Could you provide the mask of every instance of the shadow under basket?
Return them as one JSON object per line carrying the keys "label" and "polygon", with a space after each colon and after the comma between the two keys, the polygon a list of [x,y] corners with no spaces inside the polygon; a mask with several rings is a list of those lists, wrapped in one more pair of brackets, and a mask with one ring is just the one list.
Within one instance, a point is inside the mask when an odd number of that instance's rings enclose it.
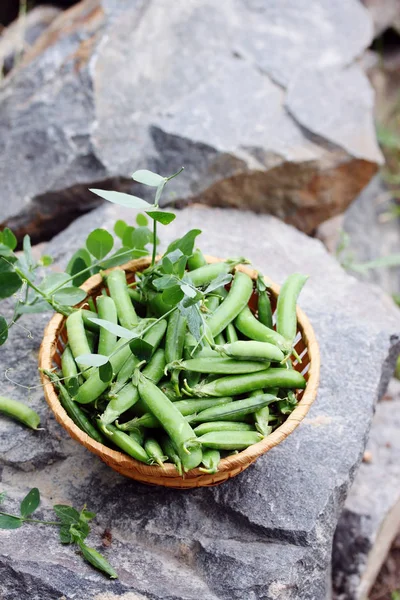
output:
{"label": "shadow under basket", "polygon": [[[293,363],[294,368],[302,373],[308,382],[305,390],[296,390],[298,403],[295,409],[275,431],[261,441],[236,454],[222,459],[217,474],[204,474],[197,468],[190,471],[181,477],[172,463],[165,463],[163,468],[144,464],[117,450],[112,449],[95,441],[76,426],[60,404],[56,390],[45,375],[41,374],[45,397],[58,422],[66,429],[70,436],[98,456],[111,468],[125,476],[147,484],[183,489],[217,485],[237,475],[248,467],[259,457],[281,442],[294,431],[305,416],[316,397],[319,379],[320,361],[318,344],[312,327],[304,312],[298,308],[297,313],[298,331],[296,339],[295,348],[302,361]],[[49,370],[60,366],[62,353],[67,341],[67,335],[64,316],[56,314],[50,321],[45,331],[39,354],[39,368]],[[150,259],[146,258],[134,260],[119,268],[125,271],[129,283],[134,281],[136,272],[141,271],[150,265]],[[94,275],[81,286],[94,300],[101,292],[104,286],[104,281],[100,275]],[[265,278],[270,290],[272,309],[275,311],[279,287],[267,278]],[[236,267],[256,280],[258,271],[242,266]],[[209,263],[221,260],[212,257],[206,257]]]}

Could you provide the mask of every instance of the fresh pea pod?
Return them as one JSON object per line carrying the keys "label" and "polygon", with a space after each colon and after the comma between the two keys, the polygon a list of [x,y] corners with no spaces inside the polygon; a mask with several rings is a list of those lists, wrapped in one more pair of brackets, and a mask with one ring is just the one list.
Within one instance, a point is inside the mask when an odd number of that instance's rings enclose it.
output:
{"label": "fresh pea pod", "polygon": [[73,401],[68,392],[55,373],[45,370],[44,371],[45,375],[53,382],[59,393],[58,397],[61,405],[74,423],[85,433],[99,443],[104,443],[103,438],[84,412],[81,409],[77,403]]}
{"label": "fresh pea pod", "polygon": [[270,368],[270,369],[250,374],[229,376],[220,378],[205,384],[201,383],[187,391],[190,395],[201,397],[206,396],[233,396],[253,391],[258,389],[275,387],[297,389],[304,389],[306,386],[306,380],[298,371],[278,368]]}
{"label": "fresh pea pod", "polygon": [[135,355],[131,354],[125,362],[117,375],[116,381],[111,384],[110,389],[108,396],[111,399],[117,395],[132,376],[136,367],[140,361]]}
{"label": "fresh pea pod", "polygon": [[197,248],[194,252],[192,256],[190,256],[187,263],[188,267],[189,270],[192,271],[199,268],[204,266],[208,264],[203,254],[200,249]]}
{"label": "fresh pea pod", "polygon": [[243,334],[247,337],[253,340],[275,344],[279,348],[286,354],[290,353],[291,349],[291,344],[278,332],[265,326],[256,319],[247,305],[239,314],[236,318],[234,322],[235,327]]}
{"label": "fresh pea pod", "polygon": [[296,305],[298,297],[308,277],[298,273],[294,273],[287,278],[281,288],[278,298],[276,315],[277,321],[276,326],[277,332],[292,344],[295,338],[297,331],[297,326]]}
{"label": "fresh pea pod", "polygon": [[[270,425],[270,411],[268,405],[264,407],[257,410],[254,414],[255,426],[258,431],[265,436],[269,435],[272,431],[272,427]],[[277,397],[279,390],[278,388],[272,388],[266,391],[268,393]],[[251,392],[251,395],[257,395],[261,392],[258,390]]]}
{"label": "fresh pea pod", "polygon": [[24,403],[1,396],[0,397],[0,412],[7,416],[17,420],[28,427],[32,429],[37,430],[40,423],[40,418],[38,414],[32,409],[24,404]]}
{"label": "fresh pea pod", "polygon": [[127,285],[125,272],[120,269],[113,269],[107,276],[107,283],[111,298],[114,300],[119,320],[122,326],[128,329],[132,329],[138,322],[138,318],[130,298]]}
{"label": "fresh pea pod", "polygon": [[[111,297],[102,295],[97,298],[97,306],[99,318],[109,321],[114,324],[118,324],[117,310],[114,302]],[[98,353],[107,356],[111,354],[115,347],[117,342],[117,336],[101,326],[100,331],[98,349]]]}
{"label": "fresh pea pod", "polygon": [[163,319],[153,325],[148,332],[144,335],[143,340],[153,346],[153,355],[159,346],[164,336],[165,332],[167,328],[167,319]]}
{"label": "fresh pea pod", "polygon": [[[174,361],[180,360],[182,358],[187,326],[187,320],[177,309],[170,315],[166,334],[165,349],[165,359],[168,364]],[[171,380],[175,387],[179,396],[179,371],[174,370],[171,375]]]}
{"label": "fresh pea pod", "polygon": [[223,333],[220,333],[216,335],[214,339],[215,343],[216,344],[220,346],[220,345],[224,345],[226,341],[225,340]]}
{"label": "fresh pea pod", "polygon": [[168,460],[168,456],[164,454],[162,449],[158,441],[153,438],[147,438],[145,441],[144,448],[150,458],[151,461],[157,463],[160,467],[164,468],[163,463]]}
{"label": "fresh pea pod", "polygon": [[209,313],[213,313],[218,307],[220,303],[220,300],[218,296],[214,295],[209,295],[204,302],[205,305]]}
{"label": "fresh pea pod", "polygon": [[67,344],[64,350],[61,359],[61,367],[63,376],[65,379],[65,384],[68,389],[76,383],[81,383],[83,380],[82,376],[78,375],[78,369],[70,348]]}
{"label": "fresh pea pod", "polygon": [[128,287],[128,293],[132,301],[142,307],[145,303],[143,298],[139,290],[134,288]]}
{"label": "fresh pea pod", "polygon": [[[165,353],[163,349],[159,348],[154,354],[142,372],[144,376],[151,380],[153,383],[158,384],[163,377],[164,373],[165,365]],[[139,401],[135,403],[134,408],[135,414],[143,414],[149,411],[142,398],[139,398]]]}
{"label": "fresh pea pod", "polygon": [[205,473],[212,474],[218,472],[218,468],[220,461],[220,451],[208,448],[203,451],[202,467],[199,468],[200,471]]}
{"label": "fresh pea pod", "polygon": [[231,373],[242,374],[251,373],[265,370],[269,363],[257,361],[234,360],[230,358],[223,358],[219,356],[218,358],[211,357],[209,358],[205,357],[195,358],[172,363],[171,367],[175,369],[181,369],[199,373],[216,374],[233,374]]}
{"label": "fresh pea pod", "polygon": [[107,425],[103,424],[100,419],[96,421],[100,431],[112,442],[130,456],[141,462],[148,464],[150,463],[150,459],[143,447],[142,447],[131,437],[127,434],[119,430],[111,424]]}
{"label": "fresh pea pod", "polygon": [[237,360],[256,361],[269,361],[280,362],[284,360],[284,353],[275,345],[267,342],[251,341],[238,341],[233,343],[215,347],[215,350],[229,357]]}
{"label": "fresh pea pod", "polygon": [[263,437],[260,433],[248,431],[224,431],[222,432],[210,432],[199,437],[198,440],[204,447],[220,450],[242,450],[262,440]]}
{"label": "fresh pea pod", "polygon": [[[193,415],[210,407],[222,405],[232,402],[232,398],[228,397],[223,398],[180,400],[174,403],[174,407],[184,416]],[[125,423],[117,425],[121,431],[128,431],[138,427],[151,428],[157,428],[162,426],[159,420],[151,413],[146,413],[138,418],[133,419]]]}
{"label": "fresh pea pod", "polygon": [[227,296],[208,320],[208,325],[212,336],[214,337],[223,331],[229,323],[233,321],[247,305],[253,292],[253,280],[246,274],[238,270],[234,276],[229,292]]}
{"label": "fresh pea pod", "polygon": [[[109,385],[109,382],[103,382],[100,377],[98,369],[93,369],[90,376],[80,388],[77,394],[74,398],[75,401],[82,404],[86,404],[95,400],[106,390]],[[109,358],[113,370],[113,374],[117,375],[127,359],[131,354],[129,346],[125,339],[120,339],[117,343],[112,356]]]}
{"label": "fresh pea pod", "polygon": [[106,408],[106,409],[99,419],[106,425],[113,423],[122,414],[133,406],[139,399],[139,394],[136,386],[131,382],[129,382],[120,390],[116,397],[111,399]]}
{"label": "fresh pea pod", "polygon": [[143,446],[144,442],[144,435],[143,430],[142,430],[138,428],[129,432],[129,436],[141,446]]}
{"label": "fresh pea pod", "polygon": [[227,274],[231,272],[237,264],[247,262],[244,258],[238,258],[240,259],[222,262],[218,262],[205,265],[190,272],[189,274],[192,284],[196,287],[201,287],[207,285],[222,274]]}
{"label": "fresh pea pod", "polygon": [[178,454],[175,446],[171,440],[168,435],[163,435],[161,439],[161,445],[163,449],[165,455],[167,455],[169,460],[175,465],[178,472],[181,477],[183,473],[182,468],[182,462]]}
{"label": "fresh pea pod", "polygon": [[174,443],[176,447],[184,468],[187,471],[198,466],[202,459],[202,452],[198,444],[193,430],[175,406],[155,384],[139,373],[138,376],[138,382],[139,394],[155,417],[159,420],[163,427]]}
{"label": "fresh pea pod", "polygon": [[212,421],[210,422],[204,422],[194,428],[194,431],[198,437],[203,434],[216,431],[255,431],[253,424],[236,421]]}
{"label": "fresh pea pod", "polygon": [[81,538],[78,537],[77,542],[84,558],[93,566],[99,570],[107,574],[112,579],[118,578],[118,574],[116,572],[106,559],[98,552],[84,543]]}
{"label": "fresh pea pod", "polygon": [[90,319],[94,318],[98,318],[98,316],[97,312],[93,311],[93,310],[81,309],[82,317],[85,328],[90,330],[96,333],[98,333],[100,328],[98,324],[97,323],[93,323]]}
{"label": "fresh pea pod", "polygon": [[230,344],[235,342],[238,341],[238,336],[235,328],[233,324],[234,323],[229,323],[225,331],[225,335],[227,340]]}
{"label": "fresh pea pod", "polygon": [[269,394],[263,394],[256,396],[251,396],[248,398],[231,402],[227,404],[213,406],[202,411],[190,418],[190,423],[200,423],[205,422],[230,420],[237,416],[243,417],[248,414],[253,413],[259,409],[279,400],[280,399]]}
{"label": "fresh pea pod", "polygon": [[258,305],[257,309],[258,313],[258,320],[264,325],[270,329],[273,329],[273,324],[272,311],[270,299],[268,294],[266,290],[259,292],[258,299]]}
{"label": "fresh pea pod", "polygon": [[[68,336],[68,343],[75,359],[80,355],[91,354],[91,349],[85,331],[81,310],[76,310],[69,315],[66,321],[66,328]],[[83,376],[88,379],[93,371],[90,367],[82,372]]]}

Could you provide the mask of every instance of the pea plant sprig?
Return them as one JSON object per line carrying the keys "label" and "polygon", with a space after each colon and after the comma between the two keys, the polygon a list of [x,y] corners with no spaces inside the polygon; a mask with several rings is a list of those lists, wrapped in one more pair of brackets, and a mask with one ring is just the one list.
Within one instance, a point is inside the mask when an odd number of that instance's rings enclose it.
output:
{"label": "pea plant sprig", "polygon": [[[0,529],[14,530],[20,528],[25,523],[53,526],[59,526],[59,537],[62,544],[76,544],[79,548],[84,559],[97,569],[103,572],[113,579],[118,577],[117,573],[105,558],[97,551],[86,544],[85,541],[90,532],[89,522],[95,518],[96,514],[92,512],[87,511],[85,507],[80,511],[70,506],[64,505],[55,505],[53,509],[59,521],[47,521],[31,518],[31,515],[36,511],[40,504],[40,493],[38,488],[34,488],[25,496],[20,505],[20,515],[12,515],[0,510]],[[0,494],[0,505],[5,499],[6,495],[4,492]]]}

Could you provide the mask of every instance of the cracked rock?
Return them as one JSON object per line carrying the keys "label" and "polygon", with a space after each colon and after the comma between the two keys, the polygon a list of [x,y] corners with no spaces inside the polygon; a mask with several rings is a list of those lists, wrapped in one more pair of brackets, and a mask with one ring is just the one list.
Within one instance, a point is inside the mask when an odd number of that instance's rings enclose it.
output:
{"label": "cracked rock", "polygon": [[[19,425],[0,419],[0,443],[4,449],[18,434],[25,436],[12,461],[4,459],[4,450],[0,454],[2,462],[0,489],[9,492],[5,507],[12,512],[29,488],[38,485],[43,495],[41,510],[47,519],[54,503],[86,505],[98,513],[89,543],[104,552],[121,577],[111,582],[82,561],[71,548],[60,545],[55,530],[27,525],[17,531],[0,531],[0,595],[12,600],[108,600],[118,598],[130,600],[324,600],[330,598],[330,574],[332,539],[343,503],[362,456],[377,399],[384,393],[398,350],[398,314],[388,298],[374,286],[363,284],[346,274],[319,242],[270,216],[228,210],[190,207],[178,212],[175,222],[159,232],[164,245],[187,229],[200,225],[204,231],[199,241],[204,252],[221,257],[241,254],[251,259],[255,266],[280,284],[291,271],[303,271],[311,275],[299,302],[312,321],[320,346],[322,362],[319,395],[306,418],[292,435],[237,477],[215,488],[181,491],[145,486],[120,476],[72,439],[56,424],[41,399],[40,389],[35,391],[35,402],[43,417],[42,448],[38,443],[37,433],[24,430]],[[104,227],[111,229],[116,219],[129,219],[129,211],[107,204],[82,217],[47,245],[46,252],[56,256],[56,268],[65,264],[72,251],[84,243],[89,228]],[[15,351],[16,328],[11,342],[0,350],[0,364],[23,369],[23,378],[33,384],[37,381],[35,352],[46,317],[27,316],[23,325],[36,330],[32,340],[19,342],[25,353]],[[34,471],[20,468],[26,454],[33,458],[41,453]],[[105,528],[112,533],[111,547],[102,548],[101,540]],[[44,458],[45,443],[58,449],[58,454]],[[22,390],[16,389],[17,398],[23,398]]]}
{"label": "cracked rock", "polygon": [[185,165],[186,175],[177,182],[176,193],[166,201],[237,207],[272,213],[308,233],[327,218],[344,210],[371,178],[381,160],[373,128],[371,88],[356,60],[372,40],[372,22],[368,12],[357,0],[334,4],[329,0],[267,2],[256,0],[188,0],[184,3],[167,4],[162,0],[120,3],[113,0],[84,0],[55,19],[25,56],[23,63],[6,77],[0,88],[1,219],[20,234],[28,232],[37,240],[48,238],[80,213],[90,209],[98,202],[87,187],[111,187],[136,192],[130,177],[134,168],[149,168],[169,175]]}

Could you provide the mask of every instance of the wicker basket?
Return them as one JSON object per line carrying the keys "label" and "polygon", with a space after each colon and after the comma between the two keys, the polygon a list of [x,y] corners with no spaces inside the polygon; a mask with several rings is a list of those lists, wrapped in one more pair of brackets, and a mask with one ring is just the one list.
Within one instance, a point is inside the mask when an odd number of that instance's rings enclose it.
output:
{"label": "wicker basket", "polygon": [[[183,478],[179,476],[174,465],[165,462],[164,468],[146,465],[116,450],[111,449],[95,441],[76,426],[60,404],[55,388],[43,374],[41,376],[46,399],[57,420],[68,432],[70,436],[97,455],[113,469],[123,475],[147,484],[171,487],[181,489],[217,485],[240,473],[249,466],[260,456],[284,440],[298,425],[307,413],[316,396],[319,379],[320,358],[318,345],[311,324],[303,311],[297,308],[298,328],[297,340],[295,347],[302,360],[302,365],[294,363],[295,368],[303,373],[307,381],[306,389],[297,392],[299,403],[284,423],[271,434],[258,443],[235,455],[222,459],[217,474],[204,474],[197,468],[186,474]],[[45,331],[39,354],[39,366],[43,369],[50,369],[60,365],[62,352],[67,341],[65,317],[57,313],[49,323]],[[100,294],[104,284],[101,275],[94,275],[81,286],[93,299]],[[143,270],[151,263],[148,257],[129,262],[121,268],[125,270],[129,282],[134,280],[135,272]],[[271,297],[273,310],[275,310],[276,298],[280,287],[265,278],[272,291]],[[237,267],[255,279],[258,272],[243,266]],[[215,262],[220,259],[207,257],[208,262]]]}

